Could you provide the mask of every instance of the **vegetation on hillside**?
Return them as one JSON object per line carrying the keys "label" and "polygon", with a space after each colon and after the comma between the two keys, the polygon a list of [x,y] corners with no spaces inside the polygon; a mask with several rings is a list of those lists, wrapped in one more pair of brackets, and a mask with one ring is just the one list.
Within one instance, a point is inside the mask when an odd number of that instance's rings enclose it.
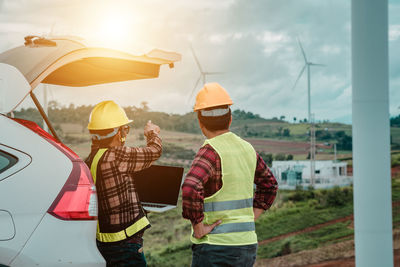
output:
{"label": "vegetation on hillside", "polygon": [[400,114],[398,115],[390,118],[390,126],[393,127],[400,127]]}
{"label": "vegetation on hillside", "polygon": [[[238,109],[232,111],[233,120],[231,129],[243,137],[274,138],[293,140],[309,140],[309,125],[305,123],[289,123],[284,121],[285,115],[279,118],[265,119],[256,114]],[[134,119],[133,127],[138,128],[142,128],[148,120],[151,120],[163,129],[167,130],[192,133],[200,133],[195,112],[191,112],[183,115],[175,114],[170,114],[163,112],[151,111],[144,101],[140,107],[130,106],[124,108],[128,116]],[[93,108],[92,105],[76,106],[72,103],[68,107],[59,105],[56,101],[50,101],[48,106],[48,116],[54,127],[59,130],[60,124],[67,123],[72,123],[81,125],[83,132],[87,124],[90,113]],[[335,140],[340,143],[342,138],[349,138],[350,130],[349,125],[339,124],[322,123],[317,125],[316,135],[319,140],[328,142]],[[31,120],[42,126],[43,121],[36,108],[25,108],[14,112],[15,117]],[[343,149],[347,149],[348,145],[344,144]]]}
{"label": "vegetation on hillside", "polygon": [[[231,130],[244,138],[261,138],[278,139],[294,141],[308,141],[310,138],[310,125],[304,122],[291,123],[284,121],[285,115],[279,118],[265,119],[256,114],[238,109],[232,111],[233,119]],[[130,106],[124,108],[128,116],[134,120],[133,127],[137,129],[143,128],[146,122],[150,120],[159,125],[161,129],[166,130],[189,133],[201,134],[198,124],[196,114],[192,112],[183,115],[175,114],[170,114],[163,112],[151,111],[146,102],[143,102],[140,107]],[[79,125],[82,132],[87,132],[86,128],[89,116],[93,106],[89,105],[77,106],[71,103],[68,107],[59,105],[56,101],[49,101],[49,118],[62,140],[67,143],[78,143],[82,141],[79,138],[63,133],[61,125],[67,123]],[[327,145],[335,143],[338,151],[352,151],[351,125],[336,123],[324,122],[315,123],[315,131],[317,142],[324,143]],[[38,111],[33,107],[14,112],[15,117],[31,120],[42,126],[43,121]],[[392,149],[400,149],[400,126],[399,128],[400,115],[391,119],[391,141]],[[280,155],[275,155],[282,161],[288,158],[282,159]]]}

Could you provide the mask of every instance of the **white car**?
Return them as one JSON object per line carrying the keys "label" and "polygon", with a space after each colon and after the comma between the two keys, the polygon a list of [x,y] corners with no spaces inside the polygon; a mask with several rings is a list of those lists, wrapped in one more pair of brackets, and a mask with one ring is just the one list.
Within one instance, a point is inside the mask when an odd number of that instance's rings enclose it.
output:
{"label": "white car", "polygon": [[[84,86],[114,82],[158,77],[161,64],[169,64],[172,68],[174,63],[180,59],[180,54],[155,50],[143,56],[135,56],[109,49],[89,48],[74,39],[60,38],[47,39],[28,35],[25,45],[0,53],[0,241],[0,266],[105,266],[105,262],[97,249],[95,239],[97,212],[97,201],[95,188],[89,169],[77,155],[60,141],[34,94],[34,89],[41,83],[70,86]],[[25,98],[30,96],[46,121],[52,134],[50,135],[33,122],[12,118],[12,113]]]}

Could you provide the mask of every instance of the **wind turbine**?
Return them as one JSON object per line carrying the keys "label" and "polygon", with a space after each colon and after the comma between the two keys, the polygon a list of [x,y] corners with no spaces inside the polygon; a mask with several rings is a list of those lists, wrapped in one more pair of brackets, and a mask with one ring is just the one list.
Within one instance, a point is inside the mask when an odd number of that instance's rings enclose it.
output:
{"label": "wind turbine", "polygon": [[299,39],[297,39],[304,59],[305,64],[299,74],[297,79],[292,88],[292,90],[296,87],[297,83],[302,75],[305,69],[307,68],[308,86],[308,122],[312,121],[311,120],[311,99],[310,95],[311,85],[311,79],[310,66],[326,66],[323,64],[318,64],[308,61],[304,50],[301,43]]}
{"label": "wind turbine", "polygon": [[189,98],[188,100],[189,102],[193,95],[201,79],[203,83],[203,86],[206,82],[206,76],[209,75],[221,74],[224,72],[209,72],[203,71],[203,69],[198,59],[192,46],[193,45],[190,45],[191,51],[200,72],[200,75],[193,88]]}

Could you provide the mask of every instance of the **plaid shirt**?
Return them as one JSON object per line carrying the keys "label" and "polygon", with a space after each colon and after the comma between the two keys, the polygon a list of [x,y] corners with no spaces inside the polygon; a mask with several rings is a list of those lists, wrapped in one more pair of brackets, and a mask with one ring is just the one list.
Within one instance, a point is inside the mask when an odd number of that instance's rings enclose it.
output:
{"label": "plaid shirt", "polygon": [[[160,137],[154,132],[147,137],[147,147],[127,147],[123,146],[113,147],[109,147],[100,160],[98,170],[98,176],[96,180],[96,184],[99,206],[99,214],[98,216],[100,231],[108,233],[113,232],[117,232],[125,229],[144,216],[146,215],[142,207],[135,188],[134,177],[134,173],[149,167],[155,161],[161,156],[162,150],[162,143]],[[91,152],[86,161],[87,165],[90,167],[94,157],[100,147],[92,146]],[[140,239],[142,234],[140,233]]]}
{"label": "plaid shirt", "polygon": [[[200,148],[192,164],[191,168],[187,174],[182,187],[182,197],[183,201],[182,206],[182,216],[187,219],[188,219],[194,224],[200,223],[204,217],[203,210],[204,198],[212,195],[222,188],[222,181],[221,160],[218,153],[208,144]],[[254,182],[256,186],[255,194],[253,203],[253,207],[267,210],[273,203],[275,199],[278,187],[277,181],[272,173],[258,153],[257,154],[257,166],[255,171]]]}

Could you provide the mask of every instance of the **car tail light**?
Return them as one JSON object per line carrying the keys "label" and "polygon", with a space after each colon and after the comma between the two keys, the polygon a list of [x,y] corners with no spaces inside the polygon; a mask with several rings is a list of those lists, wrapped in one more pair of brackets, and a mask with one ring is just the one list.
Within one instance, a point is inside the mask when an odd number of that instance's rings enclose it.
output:
{"label": "car tail light", "polygon": [[90,171],[84,162],[80,159],[78,155],[65,145],[46,132],[35,123],[31,121],[20,119],[13,119],[17,122],[41,136],[64,154],[71,160],[73,167],[71,172],[65,184],[56,198],[48,210],[48,213],[62,220],[97,220],[97,198],[95,186]]}
{"label": "car tail light", "polygon": [[67,181],[48,211],[52,215],[63,220],[93,220],[97,219],[97,200],[95,187],[89,170],[83,161],[73,161],[73,169]]}

